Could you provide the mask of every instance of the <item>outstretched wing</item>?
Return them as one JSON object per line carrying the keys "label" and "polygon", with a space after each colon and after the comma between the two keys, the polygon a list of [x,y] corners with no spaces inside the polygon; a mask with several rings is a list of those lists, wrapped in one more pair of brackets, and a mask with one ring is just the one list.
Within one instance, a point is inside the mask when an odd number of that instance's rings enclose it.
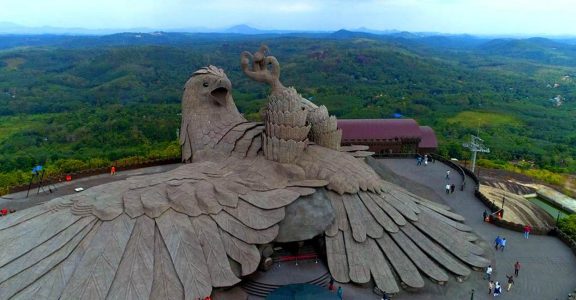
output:
{"label": "outstretched wing", "polygon": [[484,250],[474,243],[476,236],[471,233],[471,228],[462,223],[464,218],[450,211],[450,208],[419,197],[394,185],[383,182],[384,188],[376,192],[362,191],[352,194],[340,194],[329,192],[329,197],[336,212],[336,220],[325,233],[329,269],[336,280],[342,282],[366,283],[372,277],[379,289],[393,294],[399,291],[398,283],[413,288],[422,288],[424,284],[423,275],[437,282],[442,283],[447,281],[450,275],[465,277],[471,273],[470,267],[479,268],[489,265],[489,261],[483,257]]}
{"label": "outstretched wing", "polygon": [[330,183],[326,186],[336,216],[335,221],[326,231],[326,248],[330,272],[337,281],[346,282],[366,283],[372,278],[381,290],[391,293],[399,292],[398,282],[412,288],[420,288],[424,286],[423,275],[439,282],[446,282],[450,275],[466,277],[470,274],[470,267],[486,267],[490,262],[482,256],[484,250],[474,243],[476,236],[471,233],[471,228],[464,224],[464,218],[450,211],[449,207],[426,200],[382,179],[362,160],[353,156],[362,157],[371,154],[362,146],[342,147],[341,151],[350,151],[354,153],[345,153],[311,145],[305,152],[299,164],[303,167],[308,177],[324,179]]}
{"label": "outstretched wing", "polygon": [[112,298],[135,299],[195,299],[209,295],[214,287],[231,286],[240,281],[238,277],[252,273],[261,261],[257,245],[271,242],[278,234],[278,224],[284,217],[284,207],[299,197],[302,190],[291,186],[326,185],[321,181],[307,181],[301,176],[305,171],[267,161],[260,156],[242,160],[231,158],[220,163],[197,163],[186,165],[167,173],[138,177],[93,188],[82,193],[55,199],[45,204],[13,214],[0,220],[0,238],[3,242],[0,254],[0,299],[97,299]]}

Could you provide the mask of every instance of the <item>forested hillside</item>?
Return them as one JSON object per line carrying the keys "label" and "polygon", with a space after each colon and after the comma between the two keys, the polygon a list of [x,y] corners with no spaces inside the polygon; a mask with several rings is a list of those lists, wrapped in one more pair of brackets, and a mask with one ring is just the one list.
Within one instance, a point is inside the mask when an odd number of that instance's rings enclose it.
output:
{"label": "forested hillside", "polygon": [[395,112],[434,128],[440,140],[441,153],[465,159],[469,154],[460,146],[470,134],[478,132],[492,151],[486,158],[501,161],[525,159],[551,171],[576,172],[576,46],[565,42],[542,39],[512,40],[489,40],[466,36],[443,36],[378,35],[340,31],[332,34],[244,35],[159,33],[151,34],[128,33],[106,36],[0,36],[0,180],[0,186],[27,179],[33,165],[44,162],[51,171],[67,171],[88,166],[105,166],[118,159],[133,156],[175,156],[179,150],[176,142],[182,87],[191,73],[200,67],[211,64],[224,68],[234,86],[234,96],[240,110],[253,120],[266,99],[266,88],[247,79],[240,71],[239,54],[244,50],[254,51],[264,42],[281,63],[283,83],[297,87],[302,95],[319,104],[324,104],[339,118],[390,118]]}

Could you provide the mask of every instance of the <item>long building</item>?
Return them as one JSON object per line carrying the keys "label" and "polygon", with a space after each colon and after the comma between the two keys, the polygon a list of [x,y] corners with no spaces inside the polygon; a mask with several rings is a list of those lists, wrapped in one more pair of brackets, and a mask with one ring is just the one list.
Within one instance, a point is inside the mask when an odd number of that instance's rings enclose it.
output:
{"label": "long building", "polygon": [[338,127],[342,129],[342,145],[368,145],[372,151],[379,155],[398,153],[419,153],[421,154],[435,152],[438,146],[436,136],[434,130],[428,126],[421,126],[413,119],[338,119]]}

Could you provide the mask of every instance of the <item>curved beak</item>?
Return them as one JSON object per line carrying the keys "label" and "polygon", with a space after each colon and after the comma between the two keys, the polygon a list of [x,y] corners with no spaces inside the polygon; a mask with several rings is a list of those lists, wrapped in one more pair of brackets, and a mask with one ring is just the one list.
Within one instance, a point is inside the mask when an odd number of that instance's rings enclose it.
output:
{"label": "curved beak", "polygon": [[212,90],[210,94],[213,100],[214,101],[219,105],[225,105],[229,90],[225,87],[222,86]]}

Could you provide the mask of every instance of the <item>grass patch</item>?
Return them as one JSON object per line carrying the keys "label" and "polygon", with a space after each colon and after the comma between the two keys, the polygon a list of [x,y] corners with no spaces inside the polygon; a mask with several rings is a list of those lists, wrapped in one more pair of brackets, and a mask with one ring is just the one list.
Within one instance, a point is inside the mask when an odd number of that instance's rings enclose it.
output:
{"label": "grass patch", "polygon": [[464,111],[451,118],[447,119],[447,122],[451,124],[458,124],[461,126],[468,128],[487,127],[491,127],[510,126],[519,127],[524,124],[516,117],[500,113],[492,112],[468,111]]}
{"label": "grass patch", "polygon": [[506,170],[507,171],[525,175],[539,181],[544,182],[564,189],[565,184],[570,177],[566,174],[562,174],[553,172],[548,170],[535,168],[524,168],[520,166],[507,162],[486,160],[487,159],[478,159],[478,165],[486,168],[499,169]]}
{"label": "grass patch", "polygon": [[34,127],[34,125],[41,126],[45,123],[45,120],[51,118],[53,114],[47,114],[43,115],[33,115],[11,116],[4,116],[0,117],[0,143],[4,142],[14,134],[27,129]]}
{"label": "grass patch", "polygon": [[15,70],[19,69],[19,66],[22,65],[25,61],[25,59],[17,57],[12,57],[14,58],[10,58],[4,59],[5,64],[6,64],[5,68],[8,70]]}

